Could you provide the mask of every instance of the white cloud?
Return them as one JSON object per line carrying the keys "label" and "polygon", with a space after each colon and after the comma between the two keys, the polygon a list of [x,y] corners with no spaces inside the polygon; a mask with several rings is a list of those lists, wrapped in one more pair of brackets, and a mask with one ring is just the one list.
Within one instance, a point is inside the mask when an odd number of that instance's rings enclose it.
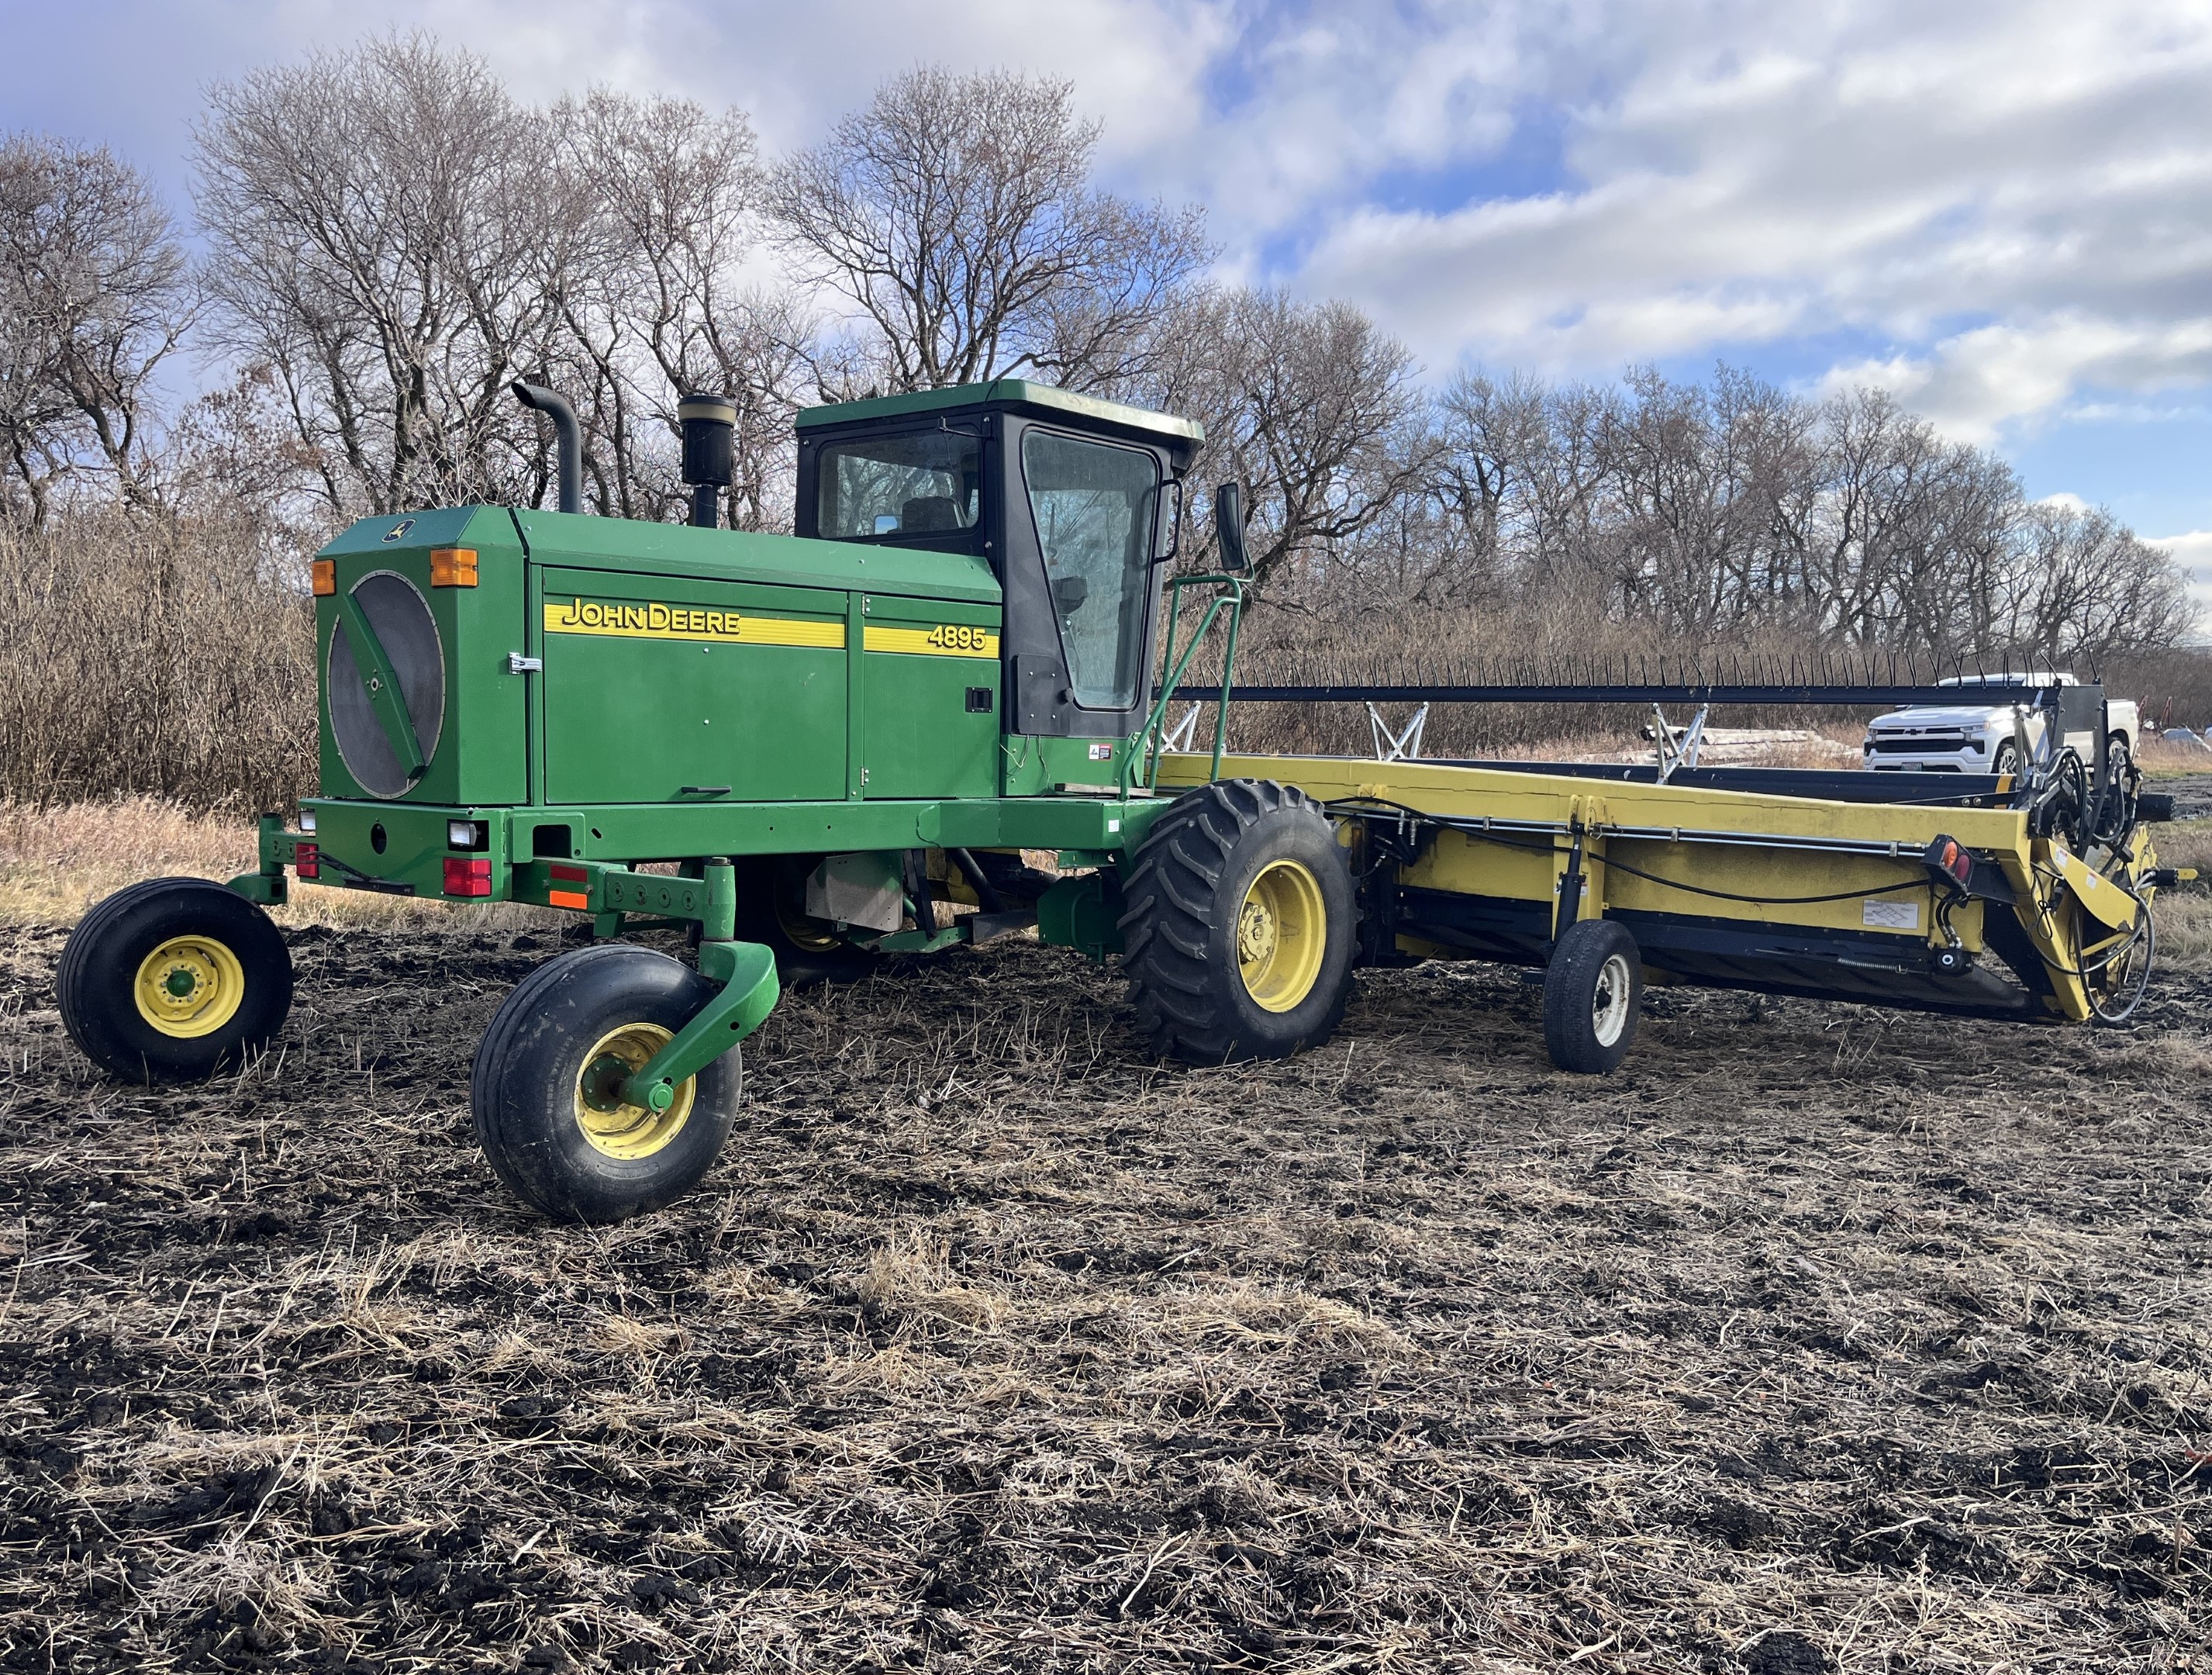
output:
{"label": "white cloud", "polygon": [[[2006,420],[2047,413],[2084,418],[2121,417],[2130,411],[2110,403],[2067,405],[2071,392],[2086,385],[2150,392],[2200,385],[2212,375],[2212,318],[2168,322],[2125,321],[2075,314],[1984,326],[1941,339],[1924,352],[1838,364],[1822,381],[1824,389],[1866,383],[1887,388],[1952,435],[1982,443],[1992,440]],[[2169,416],[2186,417],[2186,408],[2169,411]]]}
{"label": "white cloud", "polygon": [[1620,68],[1618,85],[1576,101],[1585,70],[1540,58],[1524,63],[1517,97],[1571,100],[1556,190],[1437,209],[1359,207],[1334,219],[1314,244],[1303,281],[1366,302],[1436,364],[1467,355],[1560,370],[1610,371],[1627,358],[1841,332],[1894,346],[1849,374],[1881,376],[1960,434],[1987,437],[2003,420],[2052,410],[2086,383],[2137,393],[2212,380],[2212,133],[2202,118],[2212,64],[2212,12],[2199,5],[1955,4],[1940,8],[1862,0],[1821,7],[1608,8],[1605,63]]}
{"label": "white cloud", "polygon": [[2149,545],[2163,549],[2172,557],[2187,578],[2190,596],[2204,614],[2199,619],[2212,624],[2212,530],[2202,530],[2162,538],[2146,538]]}
{"label": "white cloud", "polygon": [[1293,9],[1248,0],[392,0],[368,9],[330,0],[116,0],[103,7],[17,7],[0,94],[13,119],[101,137],[104,124],[179,186],[184,134],[204,82],[386,28],[423,27],[486,56],[522,96],[542,99],[601,82],[746,107],[770,149],[808,143],[888,74],[923,60],[1067,76],[1080,108],[1105,123],[1101,163],[1120,188],[1207,204],[1229,276],[1285,278],[1304,293],[1358,300],[1439,370],[1465,357],[1556,373],[1610,375],[1629,360],[1783,346],[1840,343],[1830,376],[1883,381],[1957,435],[1984,440],[2026,417],[2186,405],[2212,379],[2212,6],[2204,0],[1828,0],[1817,6],[1730,0],[1662,7],[1625,0],[1308,1]]}

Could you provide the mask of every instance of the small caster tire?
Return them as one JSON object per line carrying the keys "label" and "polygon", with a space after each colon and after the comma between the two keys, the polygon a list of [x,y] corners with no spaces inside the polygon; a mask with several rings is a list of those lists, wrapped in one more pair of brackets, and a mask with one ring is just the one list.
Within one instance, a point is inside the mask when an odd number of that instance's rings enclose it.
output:
{"label": "small caster tire", "polygon": [[1642,960],[1632,935],[1617,922],[1585,919],[1571,924],[1556,943],[1543,985],[1545,1039],[1552,1062],[1562,1071],[1600,1075],[1614,1070],[1629,1050],[1637,1031],[1644,985]]}
{"label": "small caster tire", "polygon": [[658,1112],[622,1101],[617,1090],[715,996],[715,984],[673,959],[634,945],[605,944],[564,953],[538,967],[508,995],[481,1040],[471,1077],[471,1109],[480,1145],[498,1178],[522,1198],[556,1220],[613,1222],[662,1208],[697,1184],[712,1167],[732,1129],[742,1088],[739,1052],[733,1048],[678,1086],[668,1110]]}
{"label": "small caster tire", "polygon": [[275,1036],[288,1016],[295,990],[292,964],[282,935],[264,910],[219,884],[201,879],[172,878],[143,881],[104,898],[84,915],[65,944],[55,978],[58,1003],[67,1032],[86,1056],[112,1076],[140,1083],[190,1083],[241,1065]]}

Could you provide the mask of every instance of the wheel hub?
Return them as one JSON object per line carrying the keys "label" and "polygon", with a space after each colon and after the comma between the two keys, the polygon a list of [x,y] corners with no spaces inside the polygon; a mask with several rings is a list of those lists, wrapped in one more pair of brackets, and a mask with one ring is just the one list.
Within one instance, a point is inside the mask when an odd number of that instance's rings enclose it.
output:
{"label": "wheel hub", "polygon": [[1249,886],[1237,912],[1236,932],[1239,971],[1248,994],[1261,1008],[1277,1013],[1291,1011],[1306,999],[1319,979],[1326,944],[1325,910],[1318,879],[1302,862],[1285,858],[1262,868]]}
{"label": "wheel hub", "polygon": [[1251,965],[1265,961],[1274,953],[1278,940],[1278,928],[1273,916],[1266,904],[1255,897],[1248,897],[1241,908],[1238,923],[1238,954],[1240,964]]}
{"label": "wheel hub", "polygon": [[625,1160],[651,1157],[672,1142],[689,1119],[696,1097],[696,1078],[688,1078],[672,1087],[656,1087],[647,1104],[633,1103],[624,1093],[626,1084],[673,1036],[659,1025],[637,1021],[607,1032],[586,1053],[576,1079],[574,1118],[589,1144],[606,1155]]}
{"label": "wheel hub", "polygon": [[161,1034],[179,1038],[192,1038],[217,1032],[235,1016],[244,999],[245,980],[242,965],[229,947],[209,936],[188,935],[167,939],[149,952],[139,965],[132,986],[133,999],[141,1019]]}

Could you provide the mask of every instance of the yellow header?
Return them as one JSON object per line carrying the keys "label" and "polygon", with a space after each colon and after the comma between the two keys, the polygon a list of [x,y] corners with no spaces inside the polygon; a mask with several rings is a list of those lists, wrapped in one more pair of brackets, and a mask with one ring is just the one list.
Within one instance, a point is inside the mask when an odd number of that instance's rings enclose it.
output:
{"label": "yellow header", "polygon": [[665,603],[567,600],[545,602],[543,629],[548,633],[842,649],[847,643],[843,621],[758,616],[733,611]]}

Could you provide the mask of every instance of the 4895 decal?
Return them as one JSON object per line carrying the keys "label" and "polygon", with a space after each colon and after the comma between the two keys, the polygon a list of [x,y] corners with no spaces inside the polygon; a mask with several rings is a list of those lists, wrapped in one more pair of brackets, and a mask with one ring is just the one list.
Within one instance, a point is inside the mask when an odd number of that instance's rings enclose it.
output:
{"label": "4895 decal", "polygon": [[928,630],[925,637],[931,648],[939,650],[978,655],[993,655],[995,650],[995,635],[987,628],[962,624],[943,624]]}

